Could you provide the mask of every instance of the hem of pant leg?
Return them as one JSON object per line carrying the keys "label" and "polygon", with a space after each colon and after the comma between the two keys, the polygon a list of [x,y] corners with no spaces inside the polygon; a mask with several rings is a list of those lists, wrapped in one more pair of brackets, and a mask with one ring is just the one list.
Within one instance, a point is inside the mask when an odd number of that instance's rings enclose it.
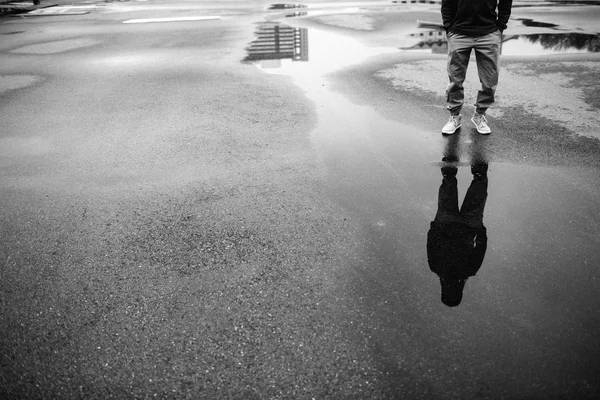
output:
{"label": "hem of pant leg", "polygon": [[450,113],[451,116],[458,116],[460,115],[462,110],[462,106],[453,108],[450,108],[448,105],[447,109]]}

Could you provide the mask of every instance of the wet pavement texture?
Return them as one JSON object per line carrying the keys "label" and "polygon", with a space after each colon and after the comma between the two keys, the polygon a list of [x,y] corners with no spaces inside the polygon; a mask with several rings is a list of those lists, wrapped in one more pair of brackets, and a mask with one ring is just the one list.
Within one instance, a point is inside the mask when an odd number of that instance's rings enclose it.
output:
{"label": "wet pavement texture", "polygon": [[[0,371],[3,398],[263,398],[592,399],[600,395],[600,301],[597,271],[600,261],[600,146],[598,124],[598,34],[592,31],[600,6],[515,9],[504,42],[498,104],[490,114],[491,136],[478,135],[469,120],[472,107],[466,107],[461,130],[447,137],[439,132],[447,117],[444,101],[445,38],[437,29],[418,28],[416,20],[437,22],[439,5],[405,5],[389,2],[309,2],[297,6],[265,2],[256,8],[234,2],[201,6],[183,3],[172,10],[155,1],[141,10],[108,8],[59,22],[55,19],[1,23],[3,65],[0,69],[0,114],[5,122],[0,139],[1,294]],[[128,19],[197,15],[220,15],[220,20],[132,27],[119,23]],[[447,217],[447,208],[462,207],[460,216]],[[476,92],[476,79],[467,78],[466,91]],[[52,36],[39,41],[35,29]]]}

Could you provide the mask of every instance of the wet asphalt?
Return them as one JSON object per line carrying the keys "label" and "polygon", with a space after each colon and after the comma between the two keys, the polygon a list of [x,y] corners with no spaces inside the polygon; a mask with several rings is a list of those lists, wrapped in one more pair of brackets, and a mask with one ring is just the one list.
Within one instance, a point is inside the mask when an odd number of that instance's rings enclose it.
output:
{"label": "wet asphalt", "polygon": [[[401,56],[396,52],[322,26],[290,22],[290,26],[308,27],[308,61],[258,65],[244,61],[259,26],[277,15],[263,3],[229,2],[163,4],[159,2],[101,3],[90,14],[0,20],[1,45],[0,226],[0,388],[1,398],[255,398],[592,399],[600,393],[599,293],[599,140],[576,135],[566,126],[515,107],[505,109],[502,118],[490,118],[493,134],[481,137],[470,125],[467,106],[463,127],[452,137],[438,133],[447,116],[440,98],[428,93],[398,90],[373,73],[395,64]],[[478,160],[487,163],[487,199],[483,213],[488,242],[480,269],[466,281],[460,305],[451,308],[442,303],[440,281],[427,262],[428,231],[437,211],[443,167],[456,167],[459,205],[473,179],[470,166]],[[149,24],[122,24],[131,18],[219,15],[219,20]],[[441,161],[450,154],[459,159],[451,163]]]}

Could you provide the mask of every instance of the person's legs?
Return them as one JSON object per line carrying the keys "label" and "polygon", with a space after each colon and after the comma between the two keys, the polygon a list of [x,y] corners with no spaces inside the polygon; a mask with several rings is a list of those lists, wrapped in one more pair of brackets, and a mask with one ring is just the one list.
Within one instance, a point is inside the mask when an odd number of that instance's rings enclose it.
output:
{"label": "person's legs", "polygon": [[460,115],[464,102],[464,88],[463,84],[466,77],[466,73],[473,44],[473,38],[453,33],[449,33],[447,37],[448,43],[448,50],[447,71],[449,79],[449,83],[446,89],[447,101],[447,108],[450,113],[450,117],[448,121],[442,128],[442,133],[448,135],[452,134],[462,126],[462,116]]}
{"label": "person's legs", "polygon": [[449,79],[449,83],[446,89],[447,101],[447,108],[453,116],[459,115],[464,103],[464,82],[470,57],[474,42],[472,38],[467,36],[454,33],[450,33],[447,38],[448,42],[448,50],[447,71]]}
{"label": "person's legs", "polygon": [[497,31],[476,39],[475,51],[479,78],[482,88],[478,91],[476,103],[476,111],[471,120],[476,127],[478,132],[485,135],[491,133],[485,114],[490,105],[495,101],[495,93],[498,82],[498,78],[499,70],[498,65],[501,40],[501,33]]}
{"label": "person's legs", "polygon": [[460,215],[462,220],[466,225],[477,228],[483,225],[483,218],[484,210],[488,194],[487,164],[483,163],[479,163],[472,166],[473,180],[467,191],[460,210]]}
{"label": "person's legs", "polygon": [[471,120],[480,134],[486,135],[491,133],[485,114],[488,108],[495,100],[494,96],[498,82],[498,65],[501,37],[501,33],[497,31],[495,32],[475,39],[476,44],[474,48],[475,50],[478,73],[481,85],[481,89],[478,91],[476,103],[476,110]]}
{"label": "person's legs", "polygon": [[471,139],[471,143],[468,151],[472,164],[485,164],[489,161],[487,154],[487,137],[480,135],[472,135],[468,138]]}
{"label": "person's legs", "polygon": [[457,222],[459,214],[457,180],[456,176],[457,172],[457,167],[443,167],[442,172],[443,178],[442,183],[439,189],[438,198],[438,209],[435,218],[436,221],[441,222]]}
{"label": "person's legs", "polygon": [[476,105],[476,113],[484,115],[487,110],[495,100],[495,92],[498,84],[499,68],[499,57],[501,38],[501,33],[498,31],[477,39],[475,49],[476,60],[479,78],[482,86],[477,95]]}

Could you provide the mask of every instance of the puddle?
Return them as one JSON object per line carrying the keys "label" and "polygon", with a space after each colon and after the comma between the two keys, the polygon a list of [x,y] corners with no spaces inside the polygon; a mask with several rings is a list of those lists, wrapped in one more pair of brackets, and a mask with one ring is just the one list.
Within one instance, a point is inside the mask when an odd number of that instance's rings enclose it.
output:
{"label": "puddle", "polygon": [[[495,164],[490,170],[489,200],[485,212],[485,225],[489,228],[490,244],[486,252],[479,253],[478,276],[469,279],[461,305],[473,320],[453,323],[444,310],[430,305],[439,303],[442,288],[437,277],[429,271],[426,256],[429,223],[436,214],[439,189],[443,181],[441,171],[426,165],[439,157],[434,144],[446,141],[438,134],[428,141],[418,128],[383,118],[374,108],[353,103],[331,89],[327,74],[351,65],[360,63],[371,56],[399,52],[394,48],[364,46],[354,39],[311,28],[305,32],[306,61],[299,61],[287,52],[276,51],[276,29],[265,29],[259,28],[246,61],[251,62],[266,73],[290,76],[314,104],[319,123],[311,138],[326,173],[327,189],[334,199],[366,227],[360,243],[361,258],[349,258],[347,264],[352,287],[361,289],[353,292],[365,315],[369,315],[374,326],[389,326],[370,339],[374,348],[386,348],[391,357],[405,357],[405,349],[387,343],[402,331],[406,318],[391,317],[393,311],[425,323],[421,329],[428,332],[448,332],[459,327],[469,333],[503,318],[517,319],[527,334],[542,335],[560,325],[573,307],[589,303],[590,294],[597,293],[597,284],[580,285],[592,281],[595,272],[588,266],[598,259],[593,244],[582,246],[594,229],[585,230],[586,217],[597,215],[590,204],[597,205],[570,181],[571,176],[554,169],[539,169],[521,165]],[[561,355],[581,336],[589,333],[581,329],[565,339],[561,337],[539,352],[533,347],[530,354],[552,352],[544,362],[575,363],[576,359],[560,359]],[[493,354],[478,356],[486,347],[474,348],[468,339],[455,345],[458,352],[466,352],[469,359],[483,366]],[[441,70],[416,71],[415,76],[423,80],[440,76],[442,91],[445,66],[437,57],[426,64]],[[556,287],[573,288],[578,295],[553,314],[557,307],[553,299]],[[471,170],[466,166],[458,171],[458,193],[462,199],[472,181]],[[540,232],[556,232],[565,230],[564,246],[556,250]],[[579,326],[594,315],[596,309],[591,306],[582,311],[574,326]],[[566,282],[563,265],[574,264],[580,275]],[[490,340],[501,340],[508,336],[493,327],[488,335]],[[582,368],[576,375],[580,381],[589,381],[591,374]],[[522,265],[544,265],[541,275]],[[397,67],[398,76],[405,77],[407,64]],[[432,364],[440,361],[437,353],[427,355]],[[421,330],[402,333],[408,337],[419,337]],[[496,376],[496,370],[483,372],[483,379]],[[521,329],[509,320],[508,333]],[[434,316],[428,319],[418,317],[424,310]],[[261,42],[273,51],[259,52]],[[514,360],[506,356],[505,365],[514,366]],[[531,375],[524,379],[540,381],[541,376]],[[476,134],[469,138],[475,143],[483,137]],[[573,263],[564,253],[577,255]],[[505,341],[502,345],[507,348],[517,342]],[[462,134],[453,136],[454,140],[467,138]],[[263,65],[277,60],[277,67]],[[532,363],[526,355],[519,362]],[[590,339],[583,344],[591,347],[594,341]],[[573,207],[561,207],[556,205],[572,203]],[[422,354],[416,351],[414,359],[418,361]],[[508,305],[506,298],[518,300]],[[554,91],[554,81],[549,86]],[[415,38],[415,42],[427,40]]]}
{"label": "puddle", "polygon": [[[329,74],[348,66],[358,64],[371,57],[389,53],[397,53],[399,49],[392,47],[369,47],[352,38],[319,29],[294,28],[271,22],[260,25],[256,32],[257,39],[247,48],[248,53],[244,62],[253,64],[264,72],[269,74],[289,76],[315,106],[318,124],[310,137],[331,175],[342,174],[344,179],[354,182],[364,180],[366,187],[372,176],[384,166],[394,163],[393,159],[423,161],[423,153],[436,146],[425,143],[432,140],[428,133],[402,122],[388,120],[371,107],[353,103],[342,95],[330,89]],[[365,168],[358,170],[347,162],[359,158],[363,159]],[[281,49],[281,32],[287,32],[287,48]],[[389,156],[390,148],[402,152],[403,157]],[[400,149],[393,143],[408,138]],[[302,40],[291,40],[294,35],[302,37]],[[331,187],[337,187],[337,183],[332,182]],[[395,172],[399,168],[389,168]]]}
{"label": "puddle", "polygon": [[[352,39],[338,34],[317,29],[297,28],[275,22],[266,22],[259,25],[255,32],[256,39],[246,48],[247,54],[243,62],[252,63],[265,72],[270,73],[291,76],[299,86],[311,93],[313,89],[321,91],[325,84],[327,74],[353,64],[357,64],[369,57],[387,53],[395,53],[397,49],[390,47],[371,47],[363,45]],[[316,95],[310,99],[320,103],[320,95]]]}
{"label": "puddle", "polygon": [[[249,48],[248,58],[252,58],[251,62],[265,73],[290,77],[314,106],[317,124],[310,137],[324,175],[328,193],[345,208],[357,212],[366,227],[376,227],[382,232],[398,228],[394,221],[395,209],[399,196],[409,204],[414,204],[419,214],[429,212],[429,204],[418,201],[416,191],[408,190],[407,175],[416,169],[422,170],[427,161],[438,157],[440,136],[431,134],[426,128],[401,121],[388,119],[372,106],[354,103],[342,94],[333,90],[329,75],[348,66],[359,64],[371,57],[391,53],[399,53],[396,47],[370,47],[353,38],[311,27],[305,34],[305,42],[299,52],[306,52],[306,60],[299,61],[282,52],[252,53],[256,40]],[[263,29],[259,29],[260,40],[270,43],[272,49],[276,40],[273,36],[275,30],[269,29],[271,36],[268,41]],[[378,237],[368,235],[369,240],[379,241]],[[276,61],[272,57],[281,57]]]}
{"label": "puddle", "polygon": [[259,24],[255,32],[255,38],[246,49],[247,54],[242,62],[253,63],[261,69],[272,69],[277,66],[276,71],[267,71],[273,73],[289,75],[299,79],[303,77],[312,78],[322,78],[326,74],[353,64],[357,64],[370,57],[387,53],[397,52],[397,48],[387,47],[371,47],[363,45],[352,39],[338,34],[316,29],[298,28],[282,24],[276,21],[270,21]]}
{"label": "puddle", "polygon": [[600,36],[596,35],[572,33],[566,34],[547,34],[517,35],[508,37],[502,42],[502,55],[543,55],[573,53],[592,53],[600,51]]}
{"label": "puddle", "polygon": [[[519,56],[544,55],[572,53],[589,53],[600,52],[600,35],[573,33],[545,34],[511,35],[504,35],[502,45],[501,54]],[[413,33],[409,36],[421,41],[411,46],[402,48],[401,50],[408,51],[415,51],[439,54],[446,54],[448,47],[445,32],[438,30],[428,30]]]}
{"label": "puddle", "polygon": [[[409,143],[420,143],[420,128],[408,127],[401,123],[387,121],[374,110],[353,104],[342,96],[331,91],[327,75],[351,65],[359,64],[369,57],[398,52],[396,47],[370,47],[353,38],[316,28],[296,28],[274,21],[259,24],[255,32],[256,38],[247,48],[247,56],[243,61],[255,65],[266,73],[290,76],[316,107],[318,125],[312,135],[316,144],[324,143],[320,150],[322,154],[335,152],[336,143],[346,143],[353,137],[368,140],[376,127],[378,140],[389,132],[413,132]],[[600,45],[600,36],[575,33],[519,35],[505,36],[501,54],[522,56],[584,52],[598,52]],[[527,97],[525,92],[517,89],[533,82],[533,77],[522,77],[516,71],[510,81],[514,83],[517,90],[506,90],[503,98],[509,103],[536,104],[532,111],[543,116],[550,114],[551,119],[569,124],[583,134],[590,135],[593,131],[592,124],[584,124],[568,119],[557,119],[556,115],[583,115],[582,121],[596,121],[592,113],[587,111],[587,104],[579,99],[582,91],[563,82],[573,113],[556,112],[565,105],[551,96],[541,102]],[[408,90],[431,93],[443,96],[445,64],[428,60],[417,62],[404,63],[388,70],[378,72],[383,79],[390,79],[393,85]],[[414,45],[402,50],[447,53],[447,44],[444,31],[422,30],[411,35]],[[534,83],[546,87],[546,80],[554,78],[544,76]],[[501,116],[502,108],[493,109],[494,117]],[[476,82],[477,76],[469,76],[469,81]],[[419,153],[419,149],[415,149],[411,156]],[[520,93],[520,97],[514,98],[514,93]]]}

